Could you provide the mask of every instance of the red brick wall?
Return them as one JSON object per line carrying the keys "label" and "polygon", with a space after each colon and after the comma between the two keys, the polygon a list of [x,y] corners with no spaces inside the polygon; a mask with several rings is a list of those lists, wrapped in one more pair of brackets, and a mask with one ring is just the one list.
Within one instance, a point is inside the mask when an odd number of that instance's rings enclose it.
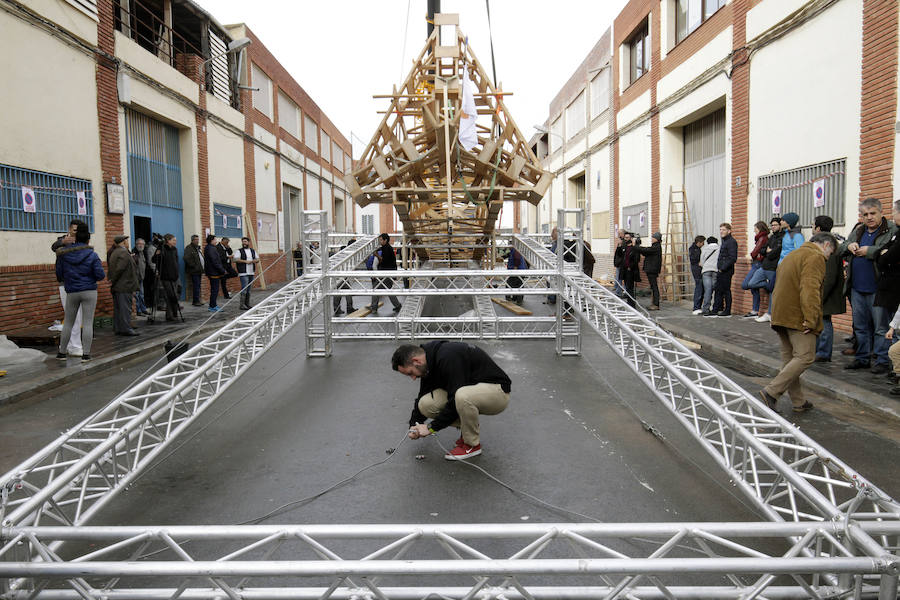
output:
{"label": "red brick wall", "polygon": [[891,206],[894,196],[892,177],[895,137],[894,129],[897,118],[898,38],[898,6],[897,1],[863,0],[863,25],[860,138],[860,200],[869,197],[880,198],[887,214],[891,214]]}
{"label": "red brick wall", "polygon": [[748,0],[734,0],[731,5],[733,13],[733,48],[735,53],[733,58],[731,115],[732,119],[731,174],[730,190],[731,194],[731,221],[734,239],[738,241],[738,258],[732,283],[733,306],[731,311],[735,314],[742,314],[748,312],[752,306],[752,295],[740,289],[741,284],[749,269],[749,249],[745,247],[748,233],[749,153],[749,102],[750,68],[746,58],[746,52],[742,49],[746,44],[746,13],[748,9]]}
{"label": "red brick wall", "polygon": [[[118,97],[116,73],[117,64],[97,55],[96,77],[102,175],[104,182],[112,182],[121,183],[120,144],[118,125]],[[114,42],[114,17],[112,0],[99,0],[97,4],[98,12],[98,45],[101,50],[111,55],[115,53]],[[125,233],[125,227],[123,215],[106,214],[104,249],[111,247],[115,236]],[[101,201],[95,204],[95,211],[105,206],[105,188],[94,195]]]}

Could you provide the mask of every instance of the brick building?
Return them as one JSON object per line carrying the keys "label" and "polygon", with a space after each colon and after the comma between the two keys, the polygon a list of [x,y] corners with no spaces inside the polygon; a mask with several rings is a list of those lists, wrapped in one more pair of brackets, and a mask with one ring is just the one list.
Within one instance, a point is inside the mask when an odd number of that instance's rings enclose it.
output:
{"label": "brick building", "polygon": [[[354,211],[341,181],[352,160],[350,143],[246,25],[224,26],[190,0],[145,0],[136,3],[107,0],[60,0],[56,2],[0,0],[0,47],[7,57],[27,57],[2,62],[4,135],[0,138],[0,312],[6,330],[29,325],[46,325],[62,316],[50,245],[74,217],[89,222],[93,245],[103,260],[116,235],[149,238],[152,233],[174,233],[182,249],[192,234],[214,233],[238,239],[253,227],[265,268],[278,261],[266,274],[268,281],[282,281],[291,274],[289,251],[299,238],[299,210],[326,208],[336,231],[354,230]],[[105,280],[99,289],[98,315],[111,312],[111,298]],[[228,45],[245,37],[252,42],[242,50]],[[27,211],[23,198],[33,196],[35,212]]]}
{"label": "brick building", "polygon": [[[846,233],[856,223],[856,204],[865,197],[878,197],[889,216],[900,166],[898,111],[898,3],[873,0],[630,0],[614,20],[609,49],[612,56],[609,178],[610,234],[619,226],[647,233],[667,232],[670,190],[684,190],[695,234],[718,235],[718,223],[731,221],[741,251],[733,283],[736,313],[749,310],[750,295],[738,288],[749,267],[748,247],[752,247],[753,223],[772,217],[774,195],[781,199],[781,212],[798,212],[807,239],[814,216],[826,213],[834,218],[837,232]],[[552,151],[544,161],[568,189],[567,206],[585,173],[577,155],[559,160]],[[564,202],[558,186],[530,216],[530,227],[546,229],[556,207]],[[549,117],[551,151],[554,125],[569,139],[569,114],[551,105]],[[572,78],[586,83],[574,91],[569,84],[559,92],[569,98],[592,91],[583,63]],[[814,204],[814,184],[824,181],[824,205]],[[595,201],[589,208],[594,223],[605,208]],[[850,315],[834,321],[846,330]],[[594,226],[595,252],[600,252]],[[612,234],[606,252],[614,247]]]}

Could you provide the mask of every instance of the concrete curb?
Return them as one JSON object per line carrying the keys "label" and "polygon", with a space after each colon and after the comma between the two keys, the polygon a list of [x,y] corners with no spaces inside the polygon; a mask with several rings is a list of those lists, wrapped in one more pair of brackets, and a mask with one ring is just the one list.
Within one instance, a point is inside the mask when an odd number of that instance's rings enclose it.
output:
{"label": "concrete curb", "polygon": [[[181,340],[186,331],[177,331],[150,337],[143,338],[140,343],[114,354],[102,356],[78,367],[70,368],[56,372],[36,374],[40,381],[27,380],[5,386],[0,391],[0,406],[9,405],[66,385],[80,381],[86,382],[106,374],[110,371],[132,361],[154,357],[157,350],[162,357],[162,345],[169,340]],[[200,327],[189,336],[188,341],[204,337],[228,323],[212,322]],[[53,360],[49,356],[47,360]]]}
{"label": "concrete curb", "polygon": [[[686,327],[660,320],[659,325],[674,336],[701,345],[697,353],[705,359],[725,366],[745,375],[756,377],[773,377],[781,368],[780,358],[733,345],[718,339],[698,333]],[[807,370],[802,377],[803,384],[815,393],[878,413],[882,417],[900,421],[900,403],[884,396],[852,385],[839,378]]]}

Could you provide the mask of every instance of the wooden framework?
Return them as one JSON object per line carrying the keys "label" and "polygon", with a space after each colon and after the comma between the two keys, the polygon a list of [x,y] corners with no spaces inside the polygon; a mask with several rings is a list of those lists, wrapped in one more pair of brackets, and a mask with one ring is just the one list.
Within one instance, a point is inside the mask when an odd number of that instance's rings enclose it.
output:
{"label": "wooden framework", "polygon": [[[415,242],[417,234],[447,234],[447,248],[431,242],[428,248],[416,247],[421,259],[480,260],[484,255],[484,246],[490,239],[504,201],[525,201],[537,205],[550,186],[552,174],[544,170],[504,105],[504,93],[494,86],[459,30],[458,15],[436,14],[436,23],[454,26],[456,45],[439,45],[440,28],[435,28],[402,84],[391,93],[374,97],[390,99],[390,106],[354,170],[344,178],[354,200],[363,207],[371,203],[391,203],[397,211],[408,239]],[[468,152],[458,141],[463,91],[462,80],[465,74],[474,84],[474,97],[477,110],[477,144]]]}

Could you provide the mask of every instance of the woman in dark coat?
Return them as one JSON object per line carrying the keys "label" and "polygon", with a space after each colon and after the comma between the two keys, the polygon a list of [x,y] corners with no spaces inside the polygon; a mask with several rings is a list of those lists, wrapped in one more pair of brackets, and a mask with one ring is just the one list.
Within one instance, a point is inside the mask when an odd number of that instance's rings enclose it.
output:
{"label": "woman in dark coat", "polygon": [[644,270],[647,275],[652,295],[652,303],[648,310],[655,311],[660,309],[660,294],[657,281],[661,271],[662,261],[662,253],[661,246],[662,236],[660,232],[654,232],[651,238],[653,243],[648,247],[640,248],[640,252],[644,257]]}
{"label": "woman in dark coat", "polygon": [[221,259],[219,251],[217,247],[217,240],[215,235],[209,233],[206,240],[206,245],[204,249],[204,271],[208,278],[210,284],[209,307],[209,312],[218,312],[221,310],[217,305],[217,298],[221,280],[227,274]]}

